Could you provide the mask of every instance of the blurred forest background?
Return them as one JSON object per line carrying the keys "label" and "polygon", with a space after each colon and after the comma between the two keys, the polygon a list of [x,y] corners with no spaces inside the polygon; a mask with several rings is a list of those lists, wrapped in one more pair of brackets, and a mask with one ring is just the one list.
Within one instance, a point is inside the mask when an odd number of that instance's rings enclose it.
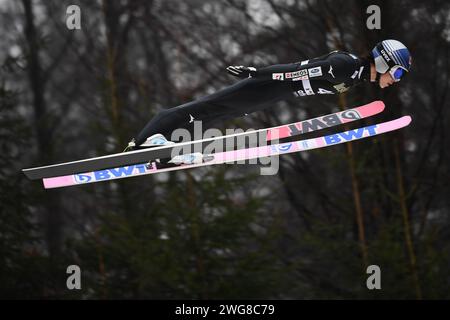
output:
{"label": "blurred forest background", "polygon": [[[446,0],[423,1],[239,0],[113,0],[0,0],[0,298],[110,299],[220,299],[237,298],[314,299],[450,299],[450,145],[449,140],[450,2]],[[387,120],[406,114],[412,115],[413,123],[404,130],[359,142],[305,153],[281,156],[278,176],[261,176],[257,165],[229,165],[45,191],[40,181],[30,181],[19,171],[24,168],[119,152],[156,112],[211,93],[237,81],[224,71],[227,65],[265,65],[302,61],[340,48],[364,56],[380,39],[395,38],[407,45],[413,54],[413,70],[402,82],[385,90],[367,84],[340,96],[316,96],[290,100],[258,113],[224,124],[229,128],[263,128],[313,117],[380,99],[387,104],[384,113],[355,126]],[[82,291],[66,289],[66,266],[78,264],[82,271]],[[66,29],[66,7],[72,4],[80,5],[82,30]],[[367,265],[380,265],[382,291],[366,289]],[[381,30],[368,30],[366,8],[373,3],[381,7]]]}

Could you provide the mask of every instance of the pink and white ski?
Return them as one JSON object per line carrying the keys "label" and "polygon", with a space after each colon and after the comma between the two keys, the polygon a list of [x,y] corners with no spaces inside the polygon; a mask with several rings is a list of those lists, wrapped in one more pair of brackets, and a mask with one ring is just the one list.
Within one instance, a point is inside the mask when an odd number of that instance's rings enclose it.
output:
{"label": "pink and white ski", "polygon": [[180,170],[233,162],[260,158],[304,151],[336,145],[378,135],[408,126],[412,120],[410,116],[404,116],[397,119],[377,124],[328,135],[314,138],[283,143],[229,151],[215,153],[204,156],[209,160],[201,164],[183,165],[167,168],[158,168],[157,162],[152,162],[150,167],[147,163],[143,163],[120,167],[89,172],[42,179],[46,189],[64,187],[97,182],[113,180],[171,171]]}

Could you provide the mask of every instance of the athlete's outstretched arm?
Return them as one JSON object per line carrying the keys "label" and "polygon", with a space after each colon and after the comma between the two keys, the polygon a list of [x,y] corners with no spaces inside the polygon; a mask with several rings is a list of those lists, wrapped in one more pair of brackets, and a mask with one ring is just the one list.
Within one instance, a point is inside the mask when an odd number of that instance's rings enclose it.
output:
{"label": "athlete's outstretched arm", "polygon": [[[279,64],[261,68],[257,69],[255,67],[235,66],[231,66],[227,67],[227,72],[234,76],[241,78],[258,78],[262,79],[263,78],[272,79],[272,75],[274,73],[287,73],[297,71],[301,68],[299,63],[291,63],[289,64]],[[274,79],[272,80],[284,80],[282,79]]]}
{"label": "athlete's outstretched arm", "polygon": [[233,75],[242,78],[252,77],[253,78],[264,79],[278,81],[296,81],[310,77],[318,80],[321,79],[331,81],[331,82],[342,81],[349,78],[354,69],[355,60],[349,55],[345,53],[336,53],[313,59],[311,61],[305,60],[307,61],[285,64],[278,64],[260,68],[240,66],[228,66],[227,71]]}

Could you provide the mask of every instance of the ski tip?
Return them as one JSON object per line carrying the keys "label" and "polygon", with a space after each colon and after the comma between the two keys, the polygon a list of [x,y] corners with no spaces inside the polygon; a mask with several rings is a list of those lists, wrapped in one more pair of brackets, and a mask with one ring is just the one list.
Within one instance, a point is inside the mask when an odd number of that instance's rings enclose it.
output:
{"label": "ski tip", "polygon": [[412,119],[412,117],[408,115],[406,115],[399,118],[385,122],[384,124],[388,126],[392,127],[392,130],[399,129],[407,126],[411,123]]}
{"label": "ski tip", "polygon": [[383,101],[379,100],[375,101],[374,101],[379,107],[381,110],[382,112],[385,108],[385,103]]}
{"label": "ski tip", "polygon": [[380,132],[387,132],[397,130],[403,128],[407,126],[411,123],[412,119],[410,115],[407,115],[385,122],[378,124],[380,126],[381,130]]}
{"label": "ski tip", "polygon": [[374,108],[375,108],[378,113],[383,111],[385,108],[385,104],[384,102],[380,100],[375,100],[377,101],[372,101],[374,102],[367,104],[370,106]]}
{"label": "ski tip", "polygon": [[355,108],[362,116],[363,117],[369,117],[377,114],[382,112],[385,108],[385,105],[383,101],[379,100],[378,101],[374,101],[372,102],[359,107]]}
{"label": "ski tip", "polygon": [[412,121],[412,117],[409,115],[405,115],[407,116],[404,116],[401,118],[402,122],[404,125],[405,126],[409,125]]}

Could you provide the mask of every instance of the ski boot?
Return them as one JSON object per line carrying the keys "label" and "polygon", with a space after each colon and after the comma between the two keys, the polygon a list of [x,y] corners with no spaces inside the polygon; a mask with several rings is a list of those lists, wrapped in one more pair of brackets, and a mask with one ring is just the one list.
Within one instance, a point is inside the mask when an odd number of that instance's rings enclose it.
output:
{"label": "ski boot", "polygon": [[175,142],[170,141],[165,138],[164,135],[160,134],[155,134],[145,139],[147,140],[138,147],[140,147],[144,148],[148,147],[167,146],[175,144]]}
{"label": "ski boot", "polygon": [[187,165],[192,164],[198,164],[203,163],[203,154],[198,152],[194,153],[182,155],[179,155],[172,158],[168,163],[171,163],[176,165],[187,164]]}
{"label": "ski boot", "polygon": [[146,139],[146,141],[138,146],[137,147],[134,139],[132,139],[128,144],[128,145],[123,152],[132,151],[145,148],[149,148],[162,146],[166,146],[175,144],[175,142],[170,141],[165,138],[162,134],[154,134]]}
{"label": "ski boot", "polygon": [[[204,157],[202,153],[197,152],[189,154],[181,155],[176,156],[171,159],[157,159],[150,161],[146,164],[147,169],[153,168],[153,162],[159,167],[172,167],[176,166],[183,165],[199,164],[209,160]],[[124,152],[133,150],[163,146],[168,146],[173,145],[176,143],[166,139],[163,134],[154,134],[146,139],[146,141],[138,146],[136,146],[134,139],[130,141],[127,147]]]}
{"label": "ski boot", "polygon": [[[156,162],[163,165],[168,164],[176,165],[187,164],[197,164],[202,163],[203,159],[203,155],[197,152],[197,153],[176,156],[171,159],[167,161],[169,159],[156,159]],[[151,136],[142,144],[138,147],[144,147],[144,148],[148,147],[165,146],[174,145],[176,142],[169,141],[161,134],[156,134]]]}
{"label": "ski boot", "polygon": [[188,165],[199,164],[204,162],[204,158],[203,154],[196,152],[198,153],[194,153],[176,156],[171,159],[168,158],[164,159],[157,159],[150,161],[146,164],[146,168],[150,170],[155,166],[160,169],[163,168],[167,168],[176,167],[182,165]]}

